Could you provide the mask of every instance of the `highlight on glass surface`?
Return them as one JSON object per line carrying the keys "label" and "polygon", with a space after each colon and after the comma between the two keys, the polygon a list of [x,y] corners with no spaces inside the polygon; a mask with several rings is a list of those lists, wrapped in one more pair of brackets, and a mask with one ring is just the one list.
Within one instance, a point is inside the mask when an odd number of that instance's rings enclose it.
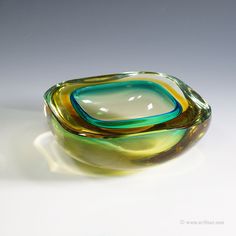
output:
{"label": "highlight on glass surface", "polygon": [[60,83],[49,89],[44,95],[45,103],[45,109],[51,129],[58,142],[69,156],[80,162],[93,168],[98,168],[105,173],[124,173],[145,168],[168,160],[185,150],[202,137],[208,128],[211,115],[211,107],[193,90],[180,80],[167,74],[152,72],[126,72],[122,73],[90,77],[72,80]]}

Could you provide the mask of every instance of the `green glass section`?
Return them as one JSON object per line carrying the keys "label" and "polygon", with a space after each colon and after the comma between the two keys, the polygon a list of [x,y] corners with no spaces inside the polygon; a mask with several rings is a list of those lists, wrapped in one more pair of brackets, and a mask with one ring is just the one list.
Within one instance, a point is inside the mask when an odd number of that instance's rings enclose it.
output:
{"label": "green glass section", "polygon": [[133,170],[143,168],[142,163],[152,159],[150,158],[169,149],[178,143],[182,139],[186,132],[186,129],[165,130],[124,136],[117,138],[100,139],[74,135],[64,129],[53,116],[52,119],[52,128],[58,139],[58,141],[73,158],[85,164],[104,169],[104,170],[123,171]]}
{"label": "green glass section", "polygon": [[100,85],[95,85],[77,89],[71,94],[71,101],[75,109],[87,122],[100,127],[117,129],[122,128],[134,128],[163,123],[164,122],[173,119],[181,113],[181,106],[170,93],[161,86],[152,82],[144,81],[130,81],[126,82],[119,82]]}

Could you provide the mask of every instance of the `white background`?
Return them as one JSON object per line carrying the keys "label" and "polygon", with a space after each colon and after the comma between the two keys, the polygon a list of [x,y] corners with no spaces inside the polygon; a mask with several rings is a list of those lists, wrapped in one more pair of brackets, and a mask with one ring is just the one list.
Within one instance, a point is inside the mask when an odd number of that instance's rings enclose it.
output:
{"label": "white background", "polygon": [[[235,128],[235,45],[235,1],[118,1],[29,1],[1,0],[0,5],[0,29],[1,33],[0,50],[0,183],[0,236],[64,235],[77,236],[118,236],[195,235],[236,235],[235,225],[236,200],[235,182],[236,177]],[[193,148],[176,159],[138,174],[121,177],[94,177],[75,169],[72,162],[60,151],[47,127],[42,108],[44,92],[52,85],[62,81],[79,77],[135,70],[157,71],[172,74],[186,82],[204,97],[212,107],[213,112],[211,126],[205,137]],[[216,224],[220,220],[224,224]]]}

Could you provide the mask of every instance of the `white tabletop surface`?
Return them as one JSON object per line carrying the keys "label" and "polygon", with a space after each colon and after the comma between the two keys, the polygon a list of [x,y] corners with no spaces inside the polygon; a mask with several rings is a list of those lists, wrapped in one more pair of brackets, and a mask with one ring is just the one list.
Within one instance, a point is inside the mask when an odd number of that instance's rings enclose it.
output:
{"label": "white tabletop surface", "polygon": [[[0,6],[0,26],[1,31],[0,58],[0,236],[65,236],[101,236],[212,235],[236,235],[235,220],[236,205],[235,201],[236,159],[235,148],[236,144],[235,75],[235,3],[229,1],[100,1],[57,1],[1,1]],[[213,112],[211,126],[202,140],[186,153],[173,160],[134,175],[119,177],[95,177],[73,166],[69,158],[60,150],[47,126],[42,107],[43,102],[42,95],[50,86],[62,81],[79,77],[135,70],[157,71],[169,73],[178,77],[198,91],[211,104]]]}

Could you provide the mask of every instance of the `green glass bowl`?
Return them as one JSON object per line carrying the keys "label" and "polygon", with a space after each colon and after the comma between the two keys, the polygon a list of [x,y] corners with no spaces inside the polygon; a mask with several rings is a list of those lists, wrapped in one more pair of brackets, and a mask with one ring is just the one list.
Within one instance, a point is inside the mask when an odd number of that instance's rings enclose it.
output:
{"label": "green glass bowl", "polygon": [[45,103],[45,109],[51,129],[58,142],[71,157],[84,164],[108,173],[119,173],[136,170],[169,160],[189,147],[203,136],[209,124],[211,113],[211,108],[196,92],[180,80],[167,74],[151,72],[126,72],[122,73],[90,77],[67,81],[56,85],[49,89],[44,95]]}

